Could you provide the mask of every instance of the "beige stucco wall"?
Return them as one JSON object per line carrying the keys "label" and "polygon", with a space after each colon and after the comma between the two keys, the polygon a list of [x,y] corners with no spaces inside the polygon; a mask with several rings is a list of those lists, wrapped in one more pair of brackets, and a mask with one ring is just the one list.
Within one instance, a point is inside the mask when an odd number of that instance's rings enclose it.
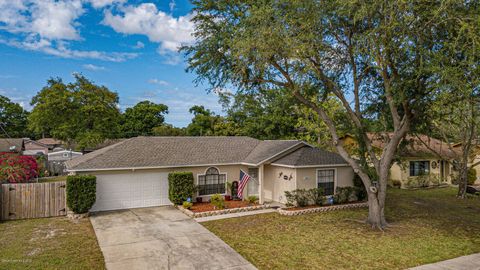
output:
{"label": "beige stucco wall", "polygon": [[[430,161],[430,171],[429,173],[430,177],[435,177],[439,179],[441,174],[440,167],[440,160],[431,158],[411,158],[409,159],[404,159],[401,163],[397,163],[397,162],[393,164],[390,170],[390,180],[397,180],[402,182],[402,186],[406,185],[410,178],[415,178],[410,176],[409,169],[410,161]],[[443,182],[451,183],[451,179],[450,174],[452,173],[451,164],[448,163],[445,172],[445,179]],[[437,164],[436,168],[432,168],[432,162],[436,162]]]}
{"label": "beige stucco wall", "polygon": [[353,169],[349,166],[344,166],[342,167],[332,167],[310,168],[300,168],[296,169],[297,171],[297,188],[302,189],[309,189],[317,187],[317,179],[316,175],[318,170],[322,170],[335,169],[335,188],[338,187],[353,186],[353,180],[354,174]]}
{"label": "beige stucco wall", "polygon": [[[285,195],[285,191],[288,191],[296,189],[295,185],[296,173],[295,169],[283,167],[274,166],[270,165],[265,165],[264,170],[264,184],[263,191],[264,197],[266,201],[275,201],[279,202],[284,203],[286,202]],[[284,179],[284,176],[287,176],[287,180]]]}
{"label": "beige stucco wall", "polygon": [[[476,166],[474,168],[476,172],[476,180],[475,184],[480,184],[480,165]],[[471,162],[469,165],[469,166],[478,162],[480,162],[480,157],[478,154]]]}
{"label": "beige stucco wall", "polygon": [[[126,170],[98,171],[92,172],[83,172],[80,174],[90,174],[94,175],[111,174],[131,174],[137,172],[145,172],[152,173],[159,172],[157,173],[184,172],[192,172],[195,180],[195,184],[198,185],[198,175],[205,174],[206,170],[212,166],[200,166],[202,167],[193,167],[171,168],[156,169]],[[238,165],[222,165],[220,166],[213,166],[218,169],[221,174],[227,174],[227,182],[239,181],[240,168],[245,172],[248,172],[248,166]],[[248,196],[248,188],[245,188],[244,193],[244,197]],[[230,192],[228,189],[227,191],[228,195]],[[210,196],[202,196],[207,198]]]}

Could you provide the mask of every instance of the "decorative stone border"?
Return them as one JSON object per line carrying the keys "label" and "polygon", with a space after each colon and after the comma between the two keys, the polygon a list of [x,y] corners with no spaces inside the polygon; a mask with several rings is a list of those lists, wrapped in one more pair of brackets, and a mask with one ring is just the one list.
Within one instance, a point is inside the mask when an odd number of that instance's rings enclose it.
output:
{"label": "decorative stone border", "polygon": [[72,211],[67,211],[67,216],[66,214],[67,218],[68,218],[72,220],[76,220],[84,218],[89,217],[90,213],[89,212],[81,214],[77,214]]}
{"label": "decorative stone border", "polygon": [[265,205],[260,205],[250,206],[246,207],[234,208],[220,210],[201,212],[194,212],[187,209],[180,205],[175,206],[181,211],[190,217],[194,218],[211,216],[227,214],[233,213],[244,212],[252,211],[269,208],[271,206],[267,204],[263,204]]}
{"label": "decorative stone border", "polygon": [[311,213],[321,212],[325,212],[339,210],[357,208],[369,207],[367,202],[362,202],[364,203],[356,203],[346,204],[327,206],[323,206],[319,207],[302,209],[298,210],[287,210],[284,208],[279,208],[278,211],[279,214],[289,216],[293,216]]}

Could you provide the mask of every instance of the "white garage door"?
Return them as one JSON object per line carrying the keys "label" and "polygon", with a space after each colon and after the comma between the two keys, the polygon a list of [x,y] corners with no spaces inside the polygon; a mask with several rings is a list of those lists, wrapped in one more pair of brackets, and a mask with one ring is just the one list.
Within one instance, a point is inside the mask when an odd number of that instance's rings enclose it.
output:
{"label": "white garage door", "polygon": [[122,209],[145,207],[167,205],[171,204],[168,198],[168,173],[147,173],[133,172],[135,173],[121,174],[97,175],[97,183],[96,202],[90,211],[100,211]]}

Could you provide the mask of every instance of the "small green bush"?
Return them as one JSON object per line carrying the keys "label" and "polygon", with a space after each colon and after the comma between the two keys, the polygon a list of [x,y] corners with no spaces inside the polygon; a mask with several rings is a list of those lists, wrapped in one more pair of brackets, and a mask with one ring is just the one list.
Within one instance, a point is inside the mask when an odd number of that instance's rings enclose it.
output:
{"label": "small green bush", "polygon": [[358,195],[358,200],[362,201],[363,200],[367,198],[367,191],[364,184],[363,183],[359,175],[355,173],[353,181],[354,185],[354,186],[358,188],[358,192],[357,197]]}
{"label": "small green bush", "polygon": [[287,206],[294,206],[303,207],[309,205],[310,203],[311,194],[310,191],[303,189],[295,189],[297,190],[290,191],[286,191],[285,194],[287,201]]}
{"label": "small green bush", "polygon": [[184,201],[182,205],[185,209],[191,209],[191,208],[193,205],[193,203],[186,201]]}
{"label": "small green bush", "polygon": [[323,188],[313,188],[315,189],[311,189],[308,191],[310,196],[311,201],[316,205],[320,206],[324,204],[324,192]]}
{"label": "small green bush", "polygon": [[403,183],[399,180],[394,180],[392,181],[393,187],[397,188],[401,188],[402,184]]}
{"label": "small green bush", "polygon": [[217,209],[223,209],[225,208],[224,197],[222,195],[218,194],[213,194],[210,199],[210,203]]}
{"label": "small green bush", "polygon": [[253,195],[249,196],[246,198],[246,201],[250,204],[254,204],[258,201],[258,197]]}
{"label": "small green bush", "polygon": [[88,212],[96,201],[96,177],[91,175],[74,175],[72,176],[68,176],[66,182],[66,194],[67,206],[75,213],[79,214]]}
{"label": "small green bush", "polygon": [[173,203],[177,205],[181,204],[189,198],[192,198],[196,191],[196,187],[194,181],[193,173],[189,172],[172,172],[174,173],[169,173],[168,177],[169,185],[169,200]]}

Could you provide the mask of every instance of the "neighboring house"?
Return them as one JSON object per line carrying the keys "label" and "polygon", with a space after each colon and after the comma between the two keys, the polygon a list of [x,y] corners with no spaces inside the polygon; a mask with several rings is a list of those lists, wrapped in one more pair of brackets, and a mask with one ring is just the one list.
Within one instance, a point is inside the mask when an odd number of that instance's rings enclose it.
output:
{"label": "neighboring house", "polygon": [[34,140],[29,139],[26,139],[24,140],[25,150],[23,151],[23,155],[36,156],[40,155],[44,155],[46,156],[48,154],[49,150],[48,146],[44,144]]}
{"label": "neighboring house", "polygon": [[[399,183],[403,187],[422,185],[418,182],[426,181],[430,184],[450,183],[454,173],[451,162],[455,155],[450,149],[448,144],[437,139],[422,135],[417,136],[407,135],[403,140],[400,148],[397,154],[397,158],[390,170],[390,181]],[[367,135],[371,141],[375,152],[380,154],[385,145],[388,141],[392,133],[368,133]],[[347,135],[342,138],[346,150],[352,153],[357,145],[355,138],[351,135]]]}
{"label": "neighboring house", "polygon": [[[473,167],[473,168],[476,172],[476,179],[475,183],[476,185],[480,185],[480,145],[476,142],[471,146],[475,148],[472,149],[474,149],[473,154],[469,157],[470,159],[468,165],[469,166],[473,165],[474,164],[479,164]],[[457,143],[452,145],[455,150],[459,152],[463,151],[462,150],[462,143]]]}
{"label": "neighboring house", "polygon": [[48,153],[48,160],[51,161],[55,161],[64,162],[83,155],[81,152],[76,152],[69,150],[65,150],[61,148],[54,148],[52,152]]}
{"label": "neighboring house", "polygon": [[11,153],[15,153],[22,154],[22,153],[25,149],[24,139],[20,138],[0,138],[0,153],[4,152]]}
{"label": "neighboring house", "polygon": [[164,205],[170,204],[168,197],[168,173],[176,171],[192,172],[199,189],[197,196],[208,198],[214,194],[227,194],[226,182],[239,182],[240,169],[249,174],[252,178],[244,192],[244,196],[258,195],[260,203],[271,201],[286,203],[285,192],[300,188],[309,188],[321,187],[325,189],[326,194],[334,194],[337,187],[353,185],[353,170],[339,155],[313,147],[301,141],[291,140],[269,140],[263,141],[247,137],[134,137],[66,162],[67,170],[74,174],[91,174],[97,176],[97,201],[91,210],[96,211]]}
{"label": "neighboring house", "polygon": [[53,150],[55,148],[62,148],[64,147],[64,143],[62,141],[52,138],[43,138],[36,141],[42,144],[47,146],[49,150]]}

